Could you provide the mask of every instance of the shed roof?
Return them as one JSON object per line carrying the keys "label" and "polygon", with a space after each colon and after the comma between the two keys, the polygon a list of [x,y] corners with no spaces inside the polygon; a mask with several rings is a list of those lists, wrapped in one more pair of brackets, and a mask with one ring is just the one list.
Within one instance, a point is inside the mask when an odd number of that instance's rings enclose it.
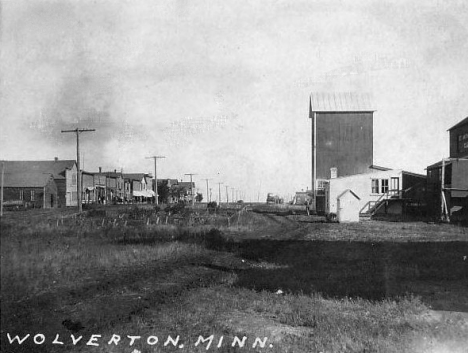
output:
{"label": "shed roof", "polygon": [[371,112],[375,111],[372,106],[373,104],[371,95],[367,93],[343,92],[325,93],[327,92],[313,92],[310,96],[310,110],[313,112]]}
{"label": "shed roof", "polygon": [[[463,162],[468,162],[468,158],[447,158],[449,159],[445,159],[445,166],[451,165],[452,163],[452,161]],[[426,170],[432,169],[434,168],[438,168],[442,166],[442,160],[441,160],[427,167]]]}
{"label": "shed roof", "polygon": [[72,169],[75,164],[76,164],[75,160],[52,160],[50,161],[2,161],[5,166],[5,173],[45,173],[52,174],[55,179],[65,179],[65,169]]}
{"label": "shed roof", "polygon": [[4,173],[4,187],[43,187],[47,185],[49,181],[53,180],[53,175],[45,173],[29,173],[19,172],[13,173]]}
{"label": "shed roof", "polygon": [[384,167],[375,165],[372,165],[368,168],[380,171],[388,171],[392,169],[390,168]]}
{"label": "shed roof", "polygon": [[450,131],[463,125],[468,124],[468,117],[467,117],[455,125],[453,126],[449,129],[446,131]]}

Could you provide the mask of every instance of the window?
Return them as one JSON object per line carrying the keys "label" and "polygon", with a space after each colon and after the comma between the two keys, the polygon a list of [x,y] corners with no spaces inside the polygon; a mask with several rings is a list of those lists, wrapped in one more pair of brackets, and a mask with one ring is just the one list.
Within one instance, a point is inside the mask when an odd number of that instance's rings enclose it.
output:
{"label": "window", "polygon": [[317,182],[317,190],[324,190],[326,187],[328,183],[328,181],[322,179],[318,179]]}
{"label": "window", "polygon": [[381,182],[381,193],[387,193],[389,190],[389,183],[388,179],[382,179]]}
{"label": "window", "polygon": [[35,192],[36,191],[32,190],[30,192],[30,199],[31,201],[35,201]]}
{"label": "window", "polygon": [[24,200],[24,190],[19,190],[19,198],[20,200]]}
{"label": "window", "polygon": [[77,183],[77,176],[76,174],[72,174],[72,185],[76,185]]}
{"label": "window", "polygon": [[372,193],[374,194],[378,194],[379,192],[379,184],[378,179],[372,179],[371,183],[372,187]]}

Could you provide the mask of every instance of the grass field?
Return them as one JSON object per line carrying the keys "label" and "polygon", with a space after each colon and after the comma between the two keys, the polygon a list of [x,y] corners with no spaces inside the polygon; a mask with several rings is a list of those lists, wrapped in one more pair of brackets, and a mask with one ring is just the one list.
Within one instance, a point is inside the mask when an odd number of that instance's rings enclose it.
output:
{"label": "grass field", "polygon": [[[444,224],[372,222],[353,224],[322,223],[317,218],[286,213],[247,212],[225,209],[216,215],[204,214],[204,210],[168,215],[150,208],[128,208],[124,206],[90,211],[79,217],[71,210],[12,212],[1,219],[1,352],[8,352],[279,352],[467,352],[468,343],[468,228]],[[29,334],[22,344],[9,341],[15,336],[22,338]]]}

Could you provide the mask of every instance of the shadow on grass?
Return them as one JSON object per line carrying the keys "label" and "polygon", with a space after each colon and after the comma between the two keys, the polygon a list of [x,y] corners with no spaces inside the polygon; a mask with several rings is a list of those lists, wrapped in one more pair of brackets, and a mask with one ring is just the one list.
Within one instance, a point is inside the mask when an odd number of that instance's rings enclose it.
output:
{"label": "shadow on grass", "polygon": [[466,288],[468,288],[468,242],[446,242],[406,243],[384,242],[304,241],[247,240],[239,243],[226,241],[222,244],[218,241],[210,247],[236,252],[239,256],[252,262],[253,266],[247,269],[234,269],[238,276],[235,286],[258,290],[276,291],[280,289],[287,293],[320,293],[325,297],[331,298],[358,297],[374,301],[386,298],[396,298],[408,295],[420,296],[423,301],[437,309],[460,311],[468,312],[468,302],[466,298]]}

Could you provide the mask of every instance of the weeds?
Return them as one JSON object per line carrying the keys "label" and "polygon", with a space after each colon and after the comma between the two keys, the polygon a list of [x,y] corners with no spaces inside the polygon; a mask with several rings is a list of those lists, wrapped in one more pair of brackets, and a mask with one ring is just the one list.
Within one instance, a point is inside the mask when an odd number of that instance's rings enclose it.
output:
{"label": "weeds", "polygon": [[[243,213],[220,209],[216,215],[202,214],[188,208],[180,215],[182,224],[155,221],[165,213],[150,207],[109,209],[105,214],[90,210],[87,217],[74,216],[39,219],[22,223],[1,222],[2,351],[11,351],[13,347],[5,342],[4,332],[42,332],[53,338],[55,333],[69,334],[67,327],[77,327],[85,337],[98,333],[107,338],[114,334],[158,335],[160,339],[169,335],[181,335],[185,348],[150,347],[140,342],[131,347],[127,345],[92,347],[89,352],[129,352],[136,348],[143,352],[161,351],[206,352],[205,346],[193,346],[199,335],[225,337],[226,342],[217,352],[254,352],[253,347],[234,348],[229,344],[234,336],[267,337],[273,345],[268,352],[423,352],[432,347],[426,342],[434,342],[434,347],[462,353],[460,342],[466,338],[466,329],[455,321],[426,321],[423,316],[427,311],[427,292],[441,285],[452,294],[453,303],[458,303],[466,280],[466,242],[451,243],[447,241],[434,243],[384,242],[373,226],[343,226],[338,224],[300,225],[291,216],[281,217],[268,214]],[[86,346],[25,345],[14,352],[84,351]],[[416,225],[400,227],[389,225],[389,236],[395,238],[394,229],[411,234],[419,231]],[[335,233],[368,242],[343,239],[318,241],[317,237]],[[196,221],[196,217],[207,221],[203,224]],[[461,288],[454,290],[454,282]]]}

